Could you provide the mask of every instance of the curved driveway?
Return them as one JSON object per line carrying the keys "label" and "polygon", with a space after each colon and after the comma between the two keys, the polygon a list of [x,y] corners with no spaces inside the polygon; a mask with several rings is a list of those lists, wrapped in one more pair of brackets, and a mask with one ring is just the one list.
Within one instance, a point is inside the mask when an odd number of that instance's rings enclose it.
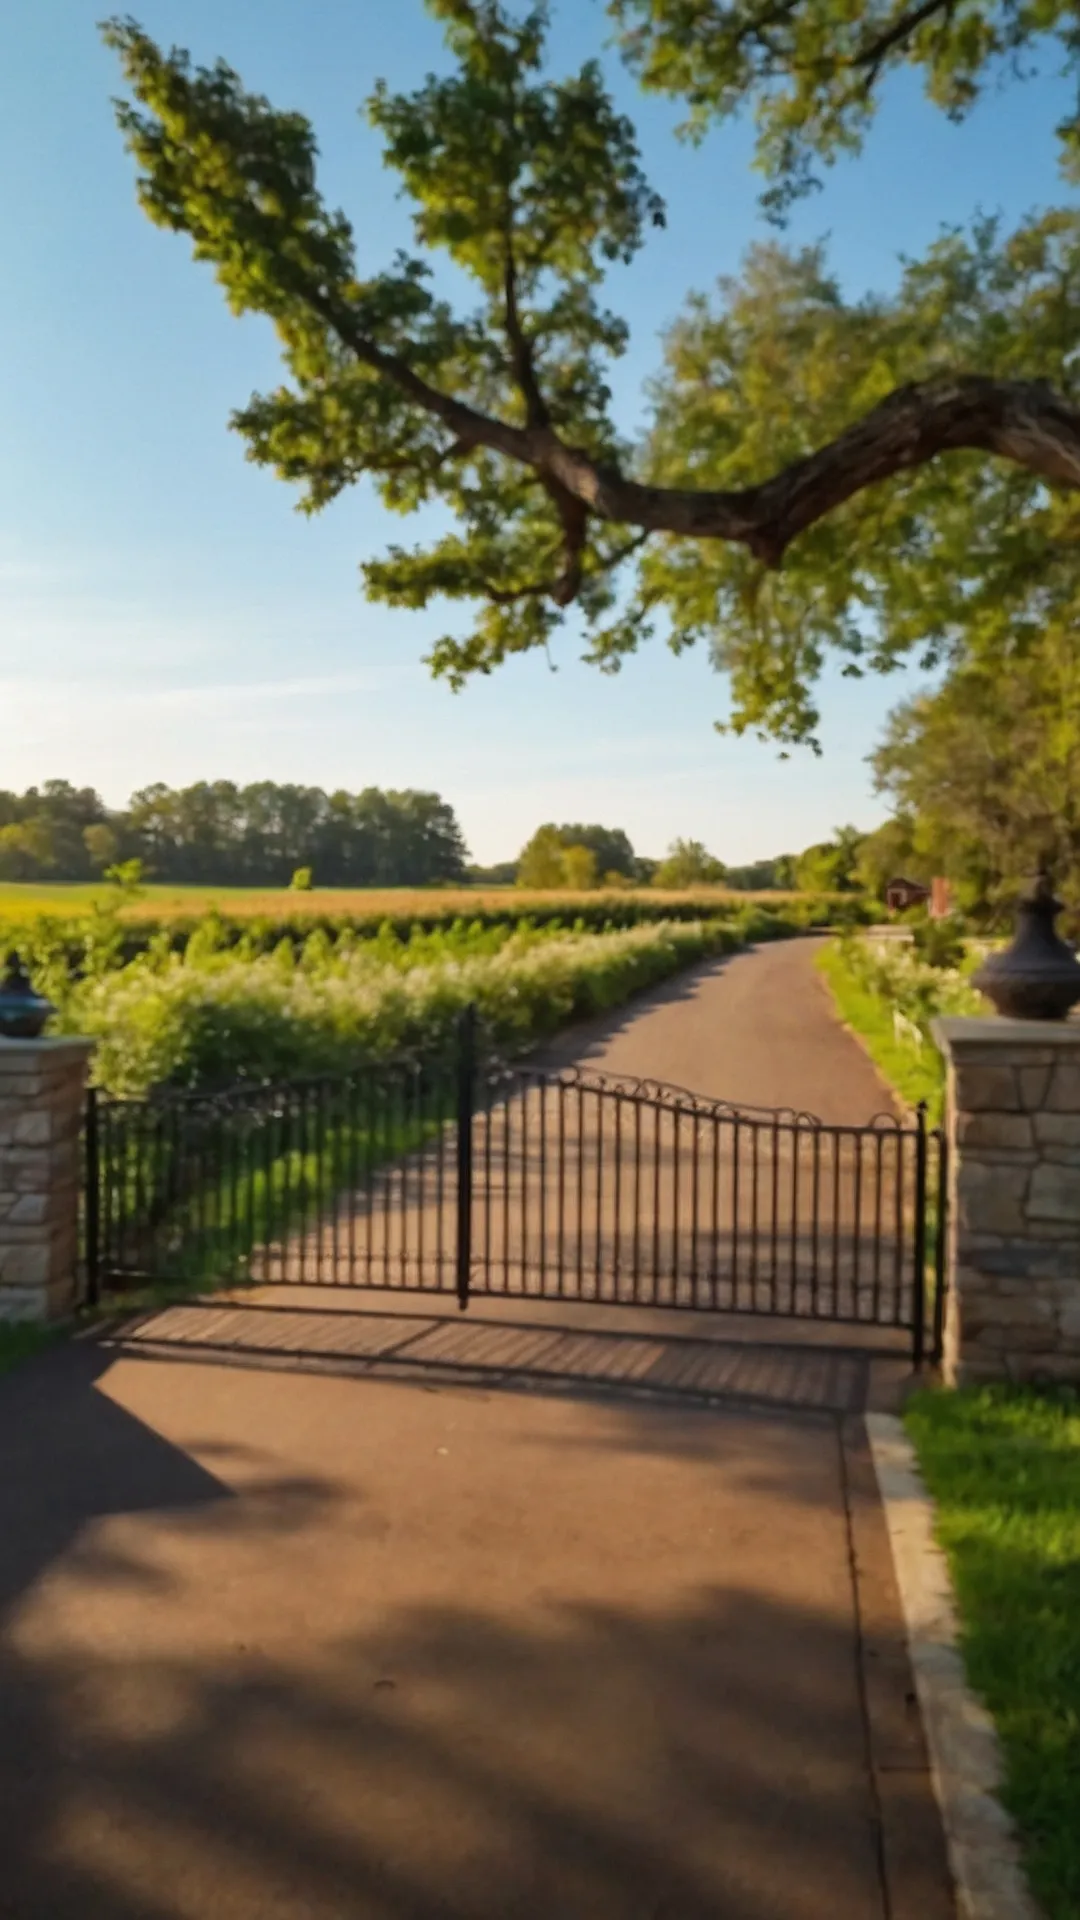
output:
{"label": "curved driveway", "polygon": [[843,1028],[833,1012],[830,995],[813,962],[822,940],[812,937],[776,942],[695,969],[629,1005],[609,1020],[567,1036],[557,1056],[602,1070],[664,1081],[738,1105],[796,1108],[831,1124],[862,1125],[893,1106],[888,1093],[857,1041]]}

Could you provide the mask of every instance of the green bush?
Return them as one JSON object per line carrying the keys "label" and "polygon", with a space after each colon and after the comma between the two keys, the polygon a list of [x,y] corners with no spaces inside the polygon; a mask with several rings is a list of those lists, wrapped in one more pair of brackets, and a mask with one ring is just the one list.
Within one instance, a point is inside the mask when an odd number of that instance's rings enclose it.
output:
{"label": "green bush", "polygon": [[475,1003],[488,1044],[512,1054],[573,1020],[617,1006],[635,992],[696,961],[740,944],[734,929],[717,922],[667,923],[599,935],[562,929],[462,929],[401,943],[389,927],[368,944],[313,933],[298,958],[291,943],[253,958],[214,948],[213,932],[194,955],[153,952],[118,970],[94,974],[71,986],[60,1009],[59,1029],[96,1038],[95,1082],[117,1095],[140,1096],[156,1085],[203,1087],[338,1071],[391,1057],[426,1057],[446,1046],[462,1007]]}

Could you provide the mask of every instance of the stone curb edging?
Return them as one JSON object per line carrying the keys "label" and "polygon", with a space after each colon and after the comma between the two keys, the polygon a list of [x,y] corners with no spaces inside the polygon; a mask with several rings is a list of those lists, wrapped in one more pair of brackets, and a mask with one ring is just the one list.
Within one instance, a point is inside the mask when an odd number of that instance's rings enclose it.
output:
{"label": "stone curb edging", "polygon": [[1026,1883],[1014,1826],[996,1796],[1003,1774],[1001,1751],[991,1717],[969,1689],[959,1647],[955,1605],[945,1557],[934,1537],[934,1508],[918,1470],[915,1453],[898,1417],[867,1412],[865,1423],[889,1535],[914,1678],[928,1749],[932,1781],[940,1810],[961,1920],[1040,1920],[1040,1912]]}

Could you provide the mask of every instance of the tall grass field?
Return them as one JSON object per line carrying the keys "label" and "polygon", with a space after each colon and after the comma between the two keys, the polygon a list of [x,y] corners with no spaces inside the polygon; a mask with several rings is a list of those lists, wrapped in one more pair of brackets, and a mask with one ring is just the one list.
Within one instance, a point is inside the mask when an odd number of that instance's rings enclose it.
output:
{"label": "tall grass field", "polygon": [[[803,897],[793,893],[737,893],[722,887],[703,887],[684,892],[633,888],[579,892],[533,891],[517,888],[314,888],[309,891],[218,886],[150,885],[141,888],[136,898],[122,903],[118,910],[127,920],[195,919],[214,907],[228,917],[281,919],[287,917],[387,916],[396,919],[467,916],[505,911],[516,914],[538,909],[569,913],[604,902],[622,905],[636,901],[660,913],[675,906],[715,913],[718,907],[760,903],[781,906]],[[115,903],[115,890],[104,884],[64,884],[0,883],[0,925],[28,921],[43,914],[60,917],[86,915]]]}

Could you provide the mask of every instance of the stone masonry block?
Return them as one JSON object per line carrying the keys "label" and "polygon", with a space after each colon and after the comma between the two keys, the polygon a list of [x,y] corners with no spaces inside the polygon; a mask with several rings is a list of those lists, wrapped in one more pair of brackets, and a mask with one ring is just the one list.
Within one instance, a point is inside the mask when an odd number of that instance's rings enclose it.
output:
{"label": "stone masonry block", "polygon": [[1017,1168],[961,1158],[955,1172],[954,1215],[956,1230],[961,1239],[966,1229],[997,1232],[1006,1235],[1023,1233],[1025,1221],[1024,1208],[1029,1182],[1040,1169]]}
{"label": "stone masonry block", "polygon": [[1034,1114],[1032,1122],[1035,1138],[1041,1145],[1076,1148],[1077,1166],[1080,1167],[1080,1114],[1045,1111]]}
{"label": "stone masonry block", "polygon": [[1041,1065],[1016,1068],[1022,1106],[1029,1112],[1037,1112],[1044,1107],[1052,1076],[1052,1068],[1048,1065]]}
{"label": "stone masonry block", "polygon": [[13,1138],[15,1142],[25,1146],[47,1145],[53,1137],[54,1114],[49,1109],[33,1109],[18,1114],[15,1120]]}
{"label": "stone masonry block", "polygon": [[1019,1083],[1011,1065],[1000,1063],[981,1065],[970,1065],[965,1061],[956,1074],[956,1103],[959,1111],[967,1113],[994,1111],[1001,1113],[1017,1113],[1022,1110]]}
{"label": "stone masonry block", "polygon": [[1035,1138],[1032,1119],[1026,1114],[988,1110],[959,1112],[956,1122],[956,1140],[958,1145],[969,1148],[983,1148],[1007,1151],[1032,1149]]}
{"label": "stone masonry block", "polygon": [[1080,1168],[1043,1161],[1033,1172],[1026,1201],[1026,1215],[1029,1221],[1068,1224],[1075,1223],[1080,1234]]}
{"label": "stone masonry block", "polygon": [[1045,1102],[1046,1108],[1049,1112],[1080,1114],[1080,1064],[1073,1061],[1059,1061],[1054,1068],[1050,1087]]}

